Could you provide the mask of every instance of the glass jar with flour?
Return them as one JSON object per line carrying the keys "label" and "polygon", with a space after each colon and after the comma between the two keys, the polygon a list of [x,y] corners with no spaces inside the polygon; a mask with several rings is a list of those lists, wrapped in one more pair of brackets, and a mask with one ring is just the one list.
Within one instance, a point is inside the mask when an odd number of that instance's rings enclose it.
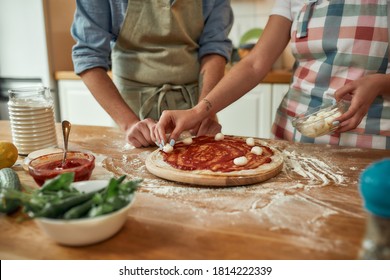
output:
{"label": "glass jar with flour", "polygon": [[12,138],[13,142],[18,149],[19,155],[27,155],[32,152],[43,148],[56,147],[57,145],[57,140],[55,124],[54,107],[54,101],[50,92],[50,89],[46,87],[26,87],[26,88],[9,89],[9,100],[8,105],[10,122],[11,124]]}

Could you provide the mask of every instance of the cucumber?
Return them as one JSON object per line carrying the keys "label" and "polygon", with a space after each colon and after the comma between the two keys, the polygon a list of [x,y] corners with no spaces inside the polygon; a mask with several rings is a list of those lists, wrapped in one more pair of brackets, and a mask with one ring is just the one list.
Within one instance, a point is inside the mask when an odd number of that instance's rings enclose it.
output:
{"label": "cucumber", "polygon": [[4,168],[0,170],[0,212],[8,214],[10,214],[14,212],[18,209],[20,205],[20,201],[16,199],[12,199],[4,197],[4,193],[8,190],[6,189],[13,189],[19,191],[21,190],[21,183],[19,178],[17,174],[13,169],[9,168]]}

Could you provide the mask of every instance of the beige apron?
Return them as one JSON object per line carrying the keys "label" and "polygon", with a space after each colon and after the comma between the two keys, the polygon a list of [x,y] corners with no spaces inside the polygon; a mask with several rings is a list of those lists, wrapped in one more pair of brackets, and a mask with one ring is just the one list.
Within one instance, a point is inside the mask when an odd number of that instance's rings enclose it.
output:
{"label": "beige apron", "polygon": [[179,0],[174,1],[168,0],[129,0],[126,15],[119,36],[112,53],[112,69],[114,81],[124,99],[134,112],[139,115],[140,119],[151,118],[157,120],[164,109],[187,109],[193,107],[198,101],[199,92],[198,83],[200,65],[198,59],[198,41],[203,29],[202,0],[193,1]]}

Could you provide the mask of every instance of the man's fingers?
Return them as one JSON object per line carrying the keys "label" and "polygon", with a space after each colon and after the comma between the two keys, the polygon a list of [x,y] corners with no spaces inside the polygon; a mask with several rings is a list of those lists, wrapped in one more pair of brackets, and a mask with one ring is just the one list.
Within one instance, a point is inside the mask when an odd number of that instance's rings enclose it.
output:
{"label": "man's fingers", "polygon": [[132,137],[130,138],[128,138],[127,141],[128,142],[132,145],[137,148],[139,148],[143,146],[138,140]]}

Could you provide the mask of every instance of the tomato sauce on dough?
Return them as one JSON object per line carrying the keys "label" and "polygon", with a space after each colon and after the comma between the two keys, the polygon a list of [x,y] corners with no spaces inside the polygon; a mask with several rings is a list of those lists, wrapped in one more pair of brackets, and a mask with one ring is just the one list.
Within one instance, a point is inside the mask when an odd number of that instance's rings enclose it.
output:
{"label": "tomato sauce on dough", "polygon": [[[244,140],[230,136],[226,136],[223,140],[216,141],[213,136],[201,136],[199,137],[193,138],[193,144],[187,145],[181,142],[176,144],[173,151],[169,153],[165,153],[161,151],[164,161],[175,168],[188,171],[197,170],[210,170],[216,172],[228,172],[253,169],[272,161],[271,156],[275,153],[268,147],[259,145],[263,150],[262,156],[251,153],[252,146],[247,145]],[[245,156],[248,160],[247,164],[243,166],[238,166],[233,163],[234,159],[242,156]]]}

